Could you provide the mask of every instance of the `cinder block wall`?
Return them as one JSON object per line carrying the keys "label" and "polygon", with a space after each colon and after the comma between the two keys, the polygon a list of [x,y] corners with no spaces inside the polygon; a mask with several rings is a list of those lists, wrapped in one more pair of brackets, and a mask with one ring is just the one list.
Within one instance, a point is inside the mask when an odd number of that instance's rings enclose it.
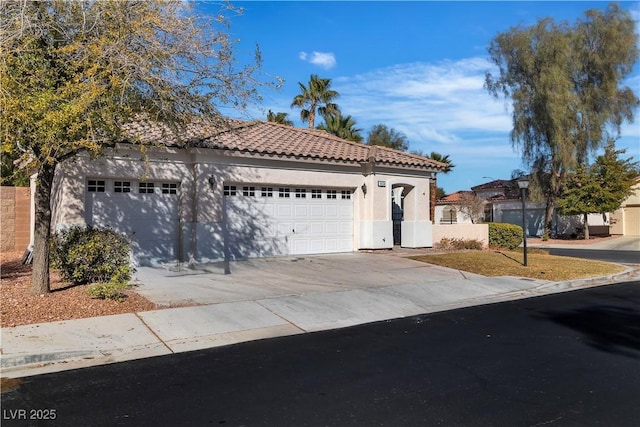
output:
{"label": "cinder block wall", "polygon": [[4,252],[19,251],[24,251],[29,244],[30,238],[30,189],[27,187],[8,187],[2,186],[0,189],[0,251]]}

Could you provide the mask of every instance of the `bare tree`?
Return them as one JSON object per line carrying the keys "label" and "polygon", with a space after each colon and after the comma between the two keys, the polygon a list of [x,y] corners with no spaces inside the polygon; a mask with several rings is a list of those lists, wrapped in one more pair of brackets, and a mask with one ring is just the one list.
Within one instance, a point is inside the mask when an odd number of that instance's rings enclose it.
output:
{"label": "bare tree", "polygon": [[458,203],[459,211],[469,217],[474,224],[480,222],[484,217],[484,208],[486,201],[471,192],[463,192],[460,197],[460,202]]}
{"label": "bare tree", "polygon": [[51,217],[51,189],[57,165],[83,151],[98,155],[122,135],[123,125],[142,115],[179,131],[195,119],[218,124],[225,121],[218,107],[224,105],[241,109],[260,98],[258,89],[268,83],[259,81],[260,52],[256,49],[254,63],[240,67],[234,61],[234,43],[227,33],[229,26],[228,16],[237,12],[229,3],[213,18],[192,13],[192,3],[172,0],[122,1],[0,0],[0,93],[3,111],[0,120],[2,153],[20,157],[22,167],[38,174],[35,198],[35,224],[32,292],[38,294],[49,292],[49,248]]}

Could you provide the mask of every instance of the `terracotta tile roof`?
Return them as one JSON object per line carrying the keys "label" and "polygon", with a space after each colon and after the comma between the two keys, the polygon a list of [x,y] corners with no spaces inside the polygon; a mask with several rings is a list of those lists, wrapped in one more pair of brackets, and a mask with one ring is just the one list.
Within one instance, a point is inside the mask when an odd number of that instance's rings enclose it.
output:
{"label": "terracotta tile roof", "polygon": [[447,195],[437,200],[437,204],[453,204],[458,203],[462,201],[462,197],[466,194],[471,195],[475,194],[471,191],[457,191],[457,192]]}
{"label": "terracotta tile roof", "polygon": [[[470,188],[474,191],[482,190],[497,189],[503,189],[508,188],[513,186],[514,182],[513,180],[495,180],[490,182],[476,186]],[[516,186],[517,188],[517,183]]]}
{"label": "terracotta tile roof", "polygon": [[300,158],[355,162],[361,163],[373,159],[378,164],[408,166],[438,170],[443,169],[446,165],[428,158],[380,146],[370,146],[341,139],[324,131],[298,128],[265,121],[251,121],[231,120],[224,126],[214,126],[207,124],[191,124],[179,135],[167,127],[147,120],[141,120],[126,126],[125,130],[129,140],[134,139],[142,143],[181,147],[191,145],[198,147],[268,155],[277,155]]}
{"label": "terracotta tile roof", "polygon": [[500,193],[487,198],[488,201],[512,200],[516,200],[520,198],[520,190],[516,178],[511,180],[495,180],[487,183],[472,187],[473,192],[489,190],[500,190]]}

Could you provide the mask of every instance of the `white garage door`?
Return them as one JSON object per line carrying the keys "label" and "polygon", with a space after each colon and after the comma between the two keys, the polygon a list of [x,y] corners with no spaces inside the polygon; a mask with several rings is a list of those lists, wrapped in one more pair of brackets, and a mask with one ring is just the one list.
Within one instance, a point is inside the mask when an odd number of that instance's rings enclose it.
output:
{"label": "white garage door", "polygon": [[245,185],[225,185],[225,200],[232,252],[234,256],[254,256],[291,255],[348,252],[353,251],[353,206],[352,191],[348,189],[332,189]]}
{"label": "white garage door", "polygon": [[133,255],[138,265],[151,265],[178,260],[179,194],[179,184],[164,182],[141,182],[126,180],[112,180],[92,179],[87,181],[85,203],[85,220],[90,225],[108,227],[125,234],[131,238]]}

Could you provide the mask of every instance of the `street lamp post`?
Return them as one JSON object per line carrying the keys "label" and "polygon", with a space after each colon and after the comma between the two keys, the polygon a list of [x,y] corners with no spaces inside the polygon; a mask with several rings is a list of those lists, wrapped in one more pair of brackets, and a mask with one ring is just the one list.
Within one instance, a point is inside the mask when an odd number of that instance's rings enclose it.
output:
{"label": "street lamp post", "polygon": [[523,265],[526,266],[528,265],[527,260],[527,240],[526,217],[526,192],[528,188],[529,184],[529,180],[527,176],[521,176],[517,181],[519,189],[520,188],[522,204],[522,218],[523,240],[523,249],[524,259]]}

